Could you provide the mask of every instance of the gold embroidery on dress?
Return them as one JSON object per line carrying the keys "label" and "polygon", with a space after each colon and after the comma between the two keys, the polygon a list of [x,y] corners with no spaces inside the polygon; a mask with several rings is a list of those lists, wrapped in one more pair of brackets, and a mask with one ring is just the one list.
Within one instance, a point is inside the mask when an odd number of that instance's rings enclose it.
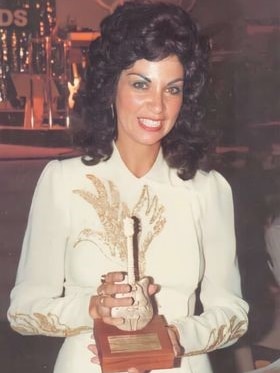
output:
{"label": "gold embroidery on dress", "polygon": [[123,230],[123,222],[124,218],[129,216],[129,212],[127,206],[123,203],[121,203],[119,194],[116,188],[112,182],[108,182],[109,189],[109,193],[107,193],[105,186],[98,178],[93,175],[87,175],[87,178],[91,181],[95,188],[97,193],[95,194],[82,190],[74,190],[73,192],[79,195],[89,203],[90,203],[97,213],[100,220],[104,228],[104,232],[95,232],[88,228],[82,231],[78,240],[75,244],[75,246],[80,242],[86,240],[95,233],[99,239],[109,247],[111,255],[114,256],[118,253],[121,259],[126,258],[126,239]]}
{"label": "gold embroidery on dress", "polygon": [[193,351],[185,354],[182,356],[192,356],[207,353],[212,351],[216,349],[220,346],[232,340],[240,338],[247,330],[247,321],[245,320],[237,322],[237,316],[232,316],[228,327],[225,323],[218,328],[212,329],[209,336],[208,342],[205,348],[197,351]]}
{"label": "gold embroidery on dress", "polygon": [[123,221],[125,217],[136,216],[140,221],[141,229],[138,237],[140,274],[144,275],[145,259],[145,254],[154,237],[158,235],[162,229],[166,221],[163,215],[164,211],[164,207],[160,204],[157,196],[150,196],[150,192],[148,186],[144,186],[138,201],[131,212],[125,203],[121,202],[119,192],[116,186],[109,180],[107,189],[102,181],[93,175],[86,175],[96,189],[96,194],[83,190],[74,190],[73,192],[79,195],[91,205],[97,213],[104,230],[97,232],[89,228],[84,229],[80,234],[74,246],[76,246],[83,241],[89,241],[93,242],[93,236],[104,244],[109,248],[111,256],[118,257],[124,262],[127,258],[126,249],[126,239],[124,234]]}
{"label": "gold embroidery on dress", "polygon": [[[13,329],[18,332],[24,334],[37,334],[54,336],[62,336],[66,337],[75,335],[92,330],[93,329],[87,326],[82,326],[74,328],[71,328],[65,324],[60,323],[58,316],[54,314],[49,313],[47,314],[35,313],[31,315],[21,313],[17,313],[13,315],[9,314],[10,319],[13,321],[11,324]],[[14,321],[15,325],[13,325]]]}

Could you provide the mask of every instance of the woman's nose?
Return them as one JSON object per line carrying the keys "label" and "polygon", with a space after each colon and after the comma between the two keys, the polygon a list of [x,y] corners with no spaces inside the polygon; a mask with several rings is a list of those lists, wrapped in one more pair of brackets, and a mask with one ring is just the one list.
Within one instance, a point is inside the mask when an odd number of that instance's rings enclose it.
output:
{"label": "woman's nose", "polygon": [[165,107],[163,92],[155,92],[155,91],[151,93],[149,101],[150,107],[150,111],[151,109],[154,113],[158,114],[163,112]]}

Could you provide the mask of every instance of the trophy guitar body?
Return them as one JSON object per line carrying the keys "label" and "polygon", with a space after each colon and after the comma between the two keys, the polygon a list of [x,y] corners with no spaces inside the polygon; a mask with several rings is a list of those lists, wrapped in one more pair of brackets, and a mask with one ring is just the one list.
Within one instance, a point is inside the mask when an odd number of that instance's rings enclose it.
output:
{"label": "trophy guitar body", "polygon": [[134,302],[132,306],[126,307],[116,307],[112,309],[112,317],[121,317],[124,319],[124,323],[118,326],[119,329],[129,331],[141,330],[150,322],[153,317],[153,309],[150,298],[148,292],[148,288],[150,281],[148,277],[145,277],[131,285],[132,289],[131,293],[125,295],[133,298]]}
{"label": "trophy guitar body", "polygon": [[131,306],[123,307],[113,307],[111,313],[112,317],[120,317],[124,319],[123,324],[116,326],[106,324],[99,319],[94,319],[94,334],[101,367],[103,373],[123,372],[133,367],[142,370],[165,369],[174,367],[175,356],[172,345],[168,334],[166,321],[163,316],[155,315],[150,297],[148,291],[150,280],[147,276],[136,281],[135,276],[134,247],[133,249],[134,221],[133,217],[124,219],[124,230],[127,241],[127,277],[125,281],[131,286],[131,292],[124,294],[117,294],[116,297],[132,297],[134,301]]}

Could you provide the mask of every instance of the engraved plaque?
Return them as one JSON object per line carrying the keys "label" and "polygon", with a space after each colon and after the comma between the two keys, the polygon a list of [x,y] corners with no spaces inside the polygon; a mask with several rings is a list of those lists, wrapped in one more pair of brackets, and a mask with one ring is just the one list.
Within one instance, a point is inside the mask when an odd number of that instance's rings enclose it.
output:
{"label": "engraved plaque", "polygon": [[142,335],[136,335],[130,334],[115,336],[108,336],[108,340],[111,353],[126,352],[146,351],[161,350],[161,345],[157,333],[147,333]]}

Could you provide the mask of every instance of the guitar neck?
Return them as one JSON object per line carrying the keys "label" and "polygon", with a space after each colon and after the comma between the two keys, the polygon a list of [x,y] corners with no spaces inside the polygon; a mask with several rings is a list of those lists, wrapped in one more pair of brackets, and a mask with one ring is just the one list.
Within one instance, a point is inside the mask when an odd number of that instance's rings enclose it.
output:
{"label": "guitar neck", "polygon": [[127,218],[125,219],[124,220],[124,233],[126,237],[127,249],[127,271],[128,283],[131,284],[135,284],[136,279],[135,278],[135,270],[134,249],[133,243],[134,231],[134,220],[131,218]]}
{"label": "guitar neck", "polygon": [[72,63],[72,68],[73,78],[76,79],[80,77],[79,75],[78,68],[77,64],[76,63]]}

